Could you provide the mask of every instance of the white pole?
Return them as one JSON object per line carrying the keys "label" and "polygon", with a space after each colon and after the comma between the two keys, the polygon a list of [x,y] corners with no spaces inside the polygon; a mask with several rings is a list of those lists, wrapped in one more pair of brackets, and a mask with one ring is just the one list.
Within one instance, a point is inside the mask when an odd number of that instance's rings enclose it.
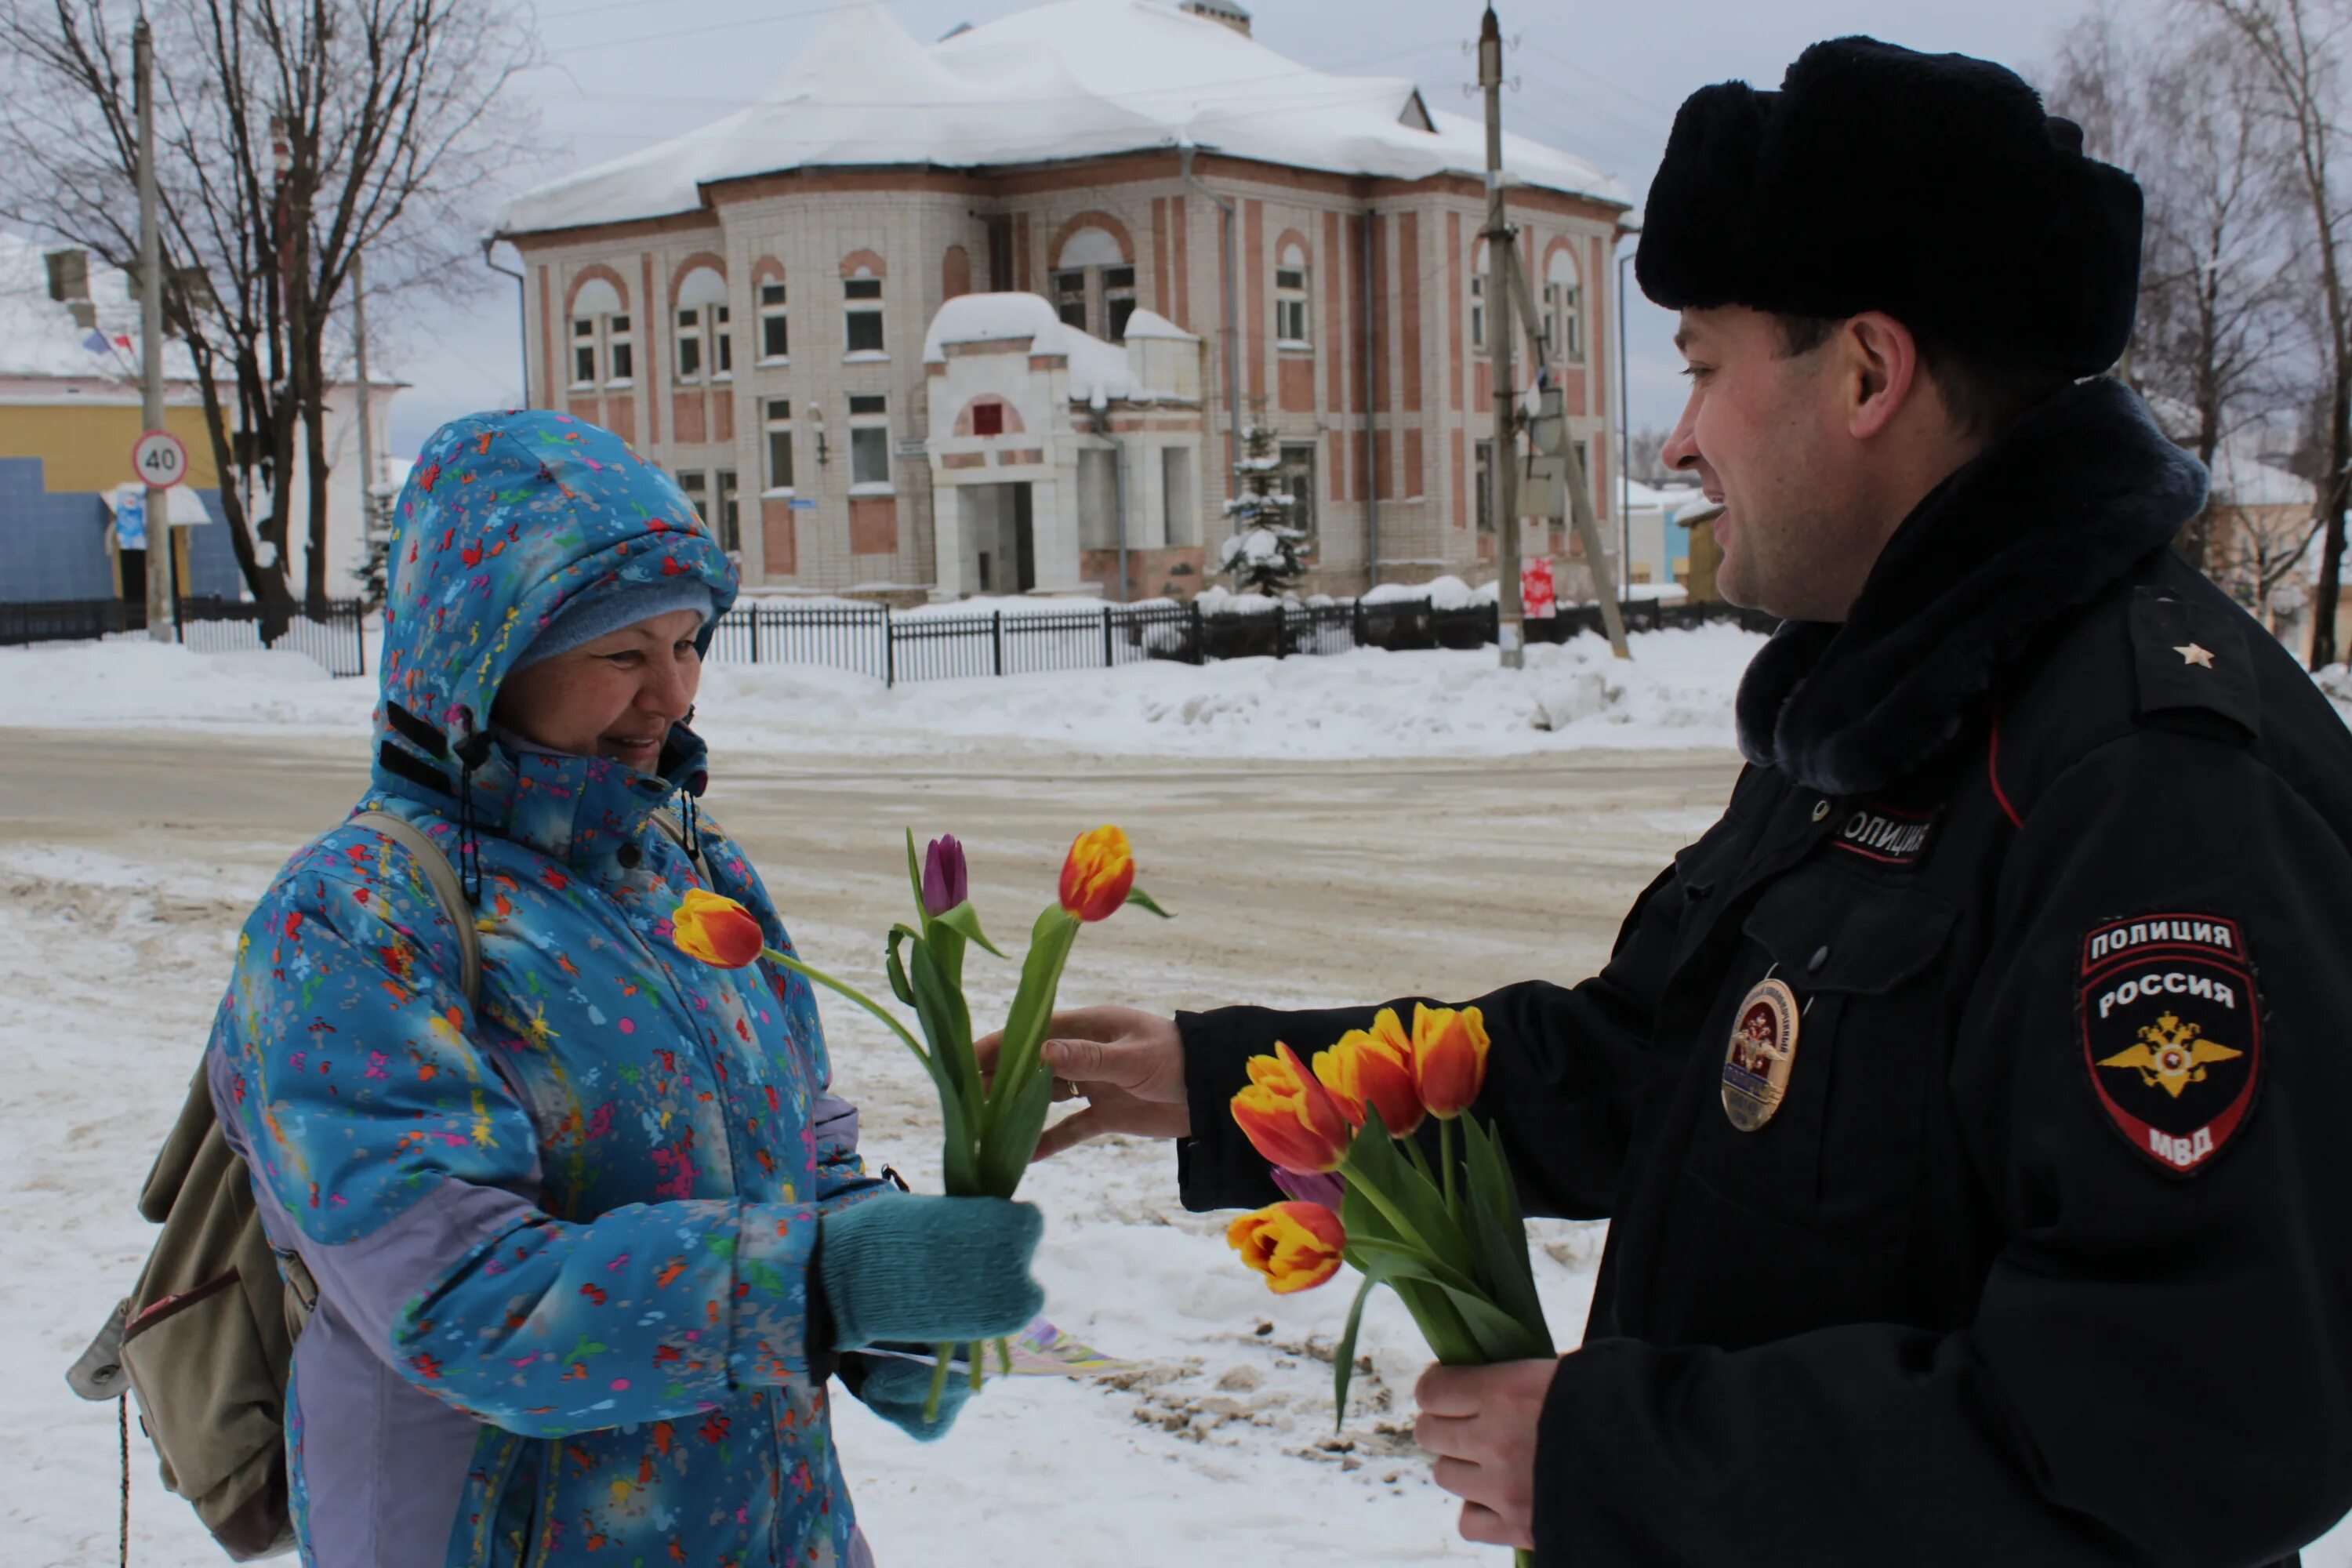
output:
{"label": "white pole", "polygon": [[[140,209],[142,421],[148,432],[164,429],[165,411],[163,369],[162,276],[153,122],[152,52],[151,27],[142,11],[134,26],[134,73],[139,143],[137,181]],[[151,641],[175,641],[173,537],[169,519],[168,490],[151,485],[145,489],[146,622]]]}

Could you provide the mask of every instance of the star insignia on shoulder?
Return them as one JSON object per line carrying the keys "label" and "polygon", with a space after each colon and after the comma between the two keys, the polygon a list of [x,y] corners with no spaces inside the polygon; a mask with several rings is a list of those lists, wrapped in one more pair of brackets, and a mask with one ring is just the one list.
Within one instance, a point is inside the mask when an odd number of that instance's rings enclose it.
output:
{"label": "star insignia on shoulder", "polygon": [[2185,665],[2209,668],[2214,668],[2214,654],[2197,643],[2193,642],[2185,646],[2177,647],[2172,650],[2181,655]]}

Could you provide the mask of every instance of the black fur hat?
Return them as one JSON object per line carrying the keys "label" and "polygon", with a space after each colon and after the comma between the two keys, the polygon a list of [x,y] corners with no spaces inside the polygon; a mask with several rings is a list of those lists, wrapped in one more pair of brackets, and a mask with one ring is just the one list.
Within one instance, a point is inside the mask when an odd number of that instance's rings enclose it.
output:
{"label": "black fur hat", "polygon": [[1669,310],[1736,304],[1780,313],[1836,318],[1878,309],[1948,344],[2005,363],[2088,377],[2119,359],[2135,319],[2140,252],[2142,194],[2128,173],[2083,156],[2080,128],[2045,113],[2035,91],[2007,68],[1961,55],[1929,56],[1855,36],[1813,45],[1790,67],[1776,94],[1735,80],[1701,89],[1682,104],[1650,193],[1635,268],[1643,293]]}

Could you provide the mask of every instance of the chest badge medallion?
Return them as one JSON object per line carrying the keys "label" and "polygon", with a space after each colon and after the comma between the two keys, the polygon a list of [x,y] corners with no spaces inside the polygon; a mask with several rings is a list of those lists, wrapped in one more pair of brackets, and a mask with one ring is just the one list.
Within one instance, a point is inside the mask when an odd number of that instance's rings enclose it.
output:
{"label": "chest badge medallion", "polygon": [[1798,1047],[1801,1010],[1792,991],[1786,984],[1768,977],[1751,989],[1740,1005],[1732,1028],[1722,1071],[1721,1095],[1726,1113],[1734,1127],[1742,1131],[1757,1131],[1771,1120],[1782,1104]]}

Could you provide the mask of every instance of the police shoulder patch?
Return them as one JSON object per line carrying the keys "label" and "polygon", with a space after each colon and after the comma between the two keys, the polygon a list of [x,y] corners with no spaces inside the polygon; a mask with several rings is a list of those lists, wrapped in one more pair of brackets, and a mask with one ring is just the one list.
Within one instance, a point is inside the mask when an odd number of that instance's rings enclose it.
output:
{"label": "police shoulder patch", "polygon": [[2210,914],[2158,913],[2104,923],[2085,934],[2080,960],[2080,1009],[2086,1066],[2096,1099],[2111,1121],[2135,1149],[2168,1174],[2198,1173],[2243,1130],[2253,1105],[2262,1070],[2261,1009],[2242,931],[2234,921]]}

